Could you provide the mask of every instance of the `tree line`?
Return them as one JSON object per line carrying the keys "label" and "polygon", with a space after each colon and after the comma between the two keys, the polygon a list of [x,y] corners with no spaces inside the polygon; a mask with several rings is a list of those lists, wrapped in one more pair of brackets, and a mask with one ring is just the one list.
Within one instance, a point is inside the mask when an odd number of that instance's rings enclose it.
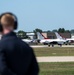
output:
{"label": "tree line", "polygon": [[[52,30],[43,31],[42,29],[37,28],[31,32],[34,32],[37,37],[37,33],[36,35],[37,32],[43,33],[41,32],[48,32],[46,33],[51,32],[52,32],[65,33],[74,33],[74,29],[70,30],[67,30],[64,28],[55,29],[51,31]],[[27,38],[30,39],[27,35],[27,32],[23,31],[24,30],[20,30],[15,34],[19,35],[17,36],[23,39]]]}
{"label": "tree line", "polygon": [[55,29],[51,31],[52,30],[44,31],[43,30],[36,28],[38,29],[36,29],[32,32],[42,32],[40,33],[45,32],[53,32],[64,33],[74,33],[74,29],[70,30],[67,30],[63,28]]}

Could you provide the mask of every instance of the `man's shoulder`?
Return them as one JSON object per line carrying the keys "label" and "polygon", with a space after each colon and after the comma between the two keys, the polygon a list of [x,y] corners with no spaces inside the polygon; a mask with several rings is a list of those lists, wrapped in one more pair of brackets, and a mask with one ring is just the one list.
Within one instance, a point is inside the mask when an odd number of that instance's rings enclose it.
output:
{"label": "man's shoulder", "polygon": [[23,46],[31,49],[31,47],[29,46],[30,45],[25,42],[21,40],[21,42]]}
{"label": "man's shoulder", "polygon": [[4,44],[4,40],[0,40],[0,45]]}
{"label": "man's shoulder", "polygon": [[0,40],[0,49],[4,49],[5,45],[5,42],[2,40]]}
{"label": "man's shoulder", "polygon": [[4,48],[12,46],[12,47],[16,47],[14,46],[15,44],[17,48],[18,46],[18,48],[21,47],[27,51],[33,51],[33,49],[25,42],[18,38],[17,39],[15,38],[16,39],[12,38],[8,38],[0,40],[0,47]]}
{"label": "man's shoulder", "polygon": [[1,39],[0,41],[0,45],[5,45],[3,44],[7,43],[8,40],[4,39]]}
{"label": "man's shoulder", "polygon": [[21,40],[22,43],[19,43],[24,46],[24,48],[32,51],[34,50],[30,47],[30,45],[25,42]]}

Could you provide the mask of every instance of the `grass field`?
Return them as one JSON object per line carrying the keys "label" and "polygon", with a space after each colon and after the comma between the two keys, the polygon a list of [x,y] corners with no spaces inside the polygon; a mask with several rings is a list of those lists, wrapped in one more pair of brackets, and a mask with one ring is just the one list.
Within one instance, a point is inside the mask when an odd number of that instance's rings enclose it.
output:
{"label": "grass field", "polygon": [[63,63],[57,62],[59,63],[39,63],[40,69],[40,74],[38,75],[74,75],[74,62],[61,62]]}
{"label": "grass field", "polygon": [[[39,63],[40,71],[39,75],[74,75],[74,62],[58,62],[50,63],[46,62],[48,63]],[[69,47],[63,48],[65,47],[55,47],[53,48],[48,47],[44,48],[34,48],[34,51],[37,57],[40,56],[74,56],[74,49],[72,46],[71,48]]]}
{"label": "grass field", "polygon": [[74,47],[70,47],[72,48],[68,47],[64,48],[65,47],[55,47],[53,48],[48,47],[44,48],[34,48],[34,53],[35,51],[36,56],[74,56]]}

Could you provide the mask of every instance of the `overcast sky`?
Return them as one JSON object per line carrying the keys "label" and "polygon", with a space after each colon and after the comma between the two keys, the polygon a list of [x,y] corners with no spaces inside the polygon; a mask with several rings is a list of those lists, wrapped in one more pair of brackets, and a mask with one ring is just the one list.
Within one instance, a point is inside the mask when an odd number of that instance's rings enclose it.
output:
{"label": "overcast sky", "polygon": [[47,30],[51,30],[60,28],[71,29],[69,30],[74,29],[74,0],[0,0],[0,13],[7,12],[7,11],[12,12],[17,15],[19,23],[19,29],[17,30],[21,30],[23,29],[25,31],[32,31],[36,28],[39,28],[45,31]]}

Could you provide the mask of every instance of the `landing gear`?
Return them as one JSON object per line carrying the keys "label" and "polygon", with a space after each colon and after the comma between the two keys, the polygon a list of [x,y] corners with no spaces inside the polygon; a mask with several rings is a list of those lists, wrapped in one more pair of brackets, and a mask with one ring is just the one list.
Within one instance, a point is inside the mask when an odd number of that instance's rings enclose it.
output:
{"label": "landing gear", "polygon": [[50,44],[48,44],[48,47],[50,47]]}
{"label": "landing gear", "polygon": [[[62,44],[48,44],[48,47],[51,47],[49,46],[54,47],[56,45],[58,45],[60,47],[62,47]],[[56,46],[56,47],[57,47],[58,46]]]}
{"label": "landing gear", "polygon": [[54,46],[54,44],[48,44],[48,47],[52,46],[53,48]]}
{"label": "landing gear", "polygon": [[52,47],[54,47],[54,44],[52,44]]}
{"label": "landing gear", "polygon": [[62,44],[60,44],[60,47],[62,47]]}

